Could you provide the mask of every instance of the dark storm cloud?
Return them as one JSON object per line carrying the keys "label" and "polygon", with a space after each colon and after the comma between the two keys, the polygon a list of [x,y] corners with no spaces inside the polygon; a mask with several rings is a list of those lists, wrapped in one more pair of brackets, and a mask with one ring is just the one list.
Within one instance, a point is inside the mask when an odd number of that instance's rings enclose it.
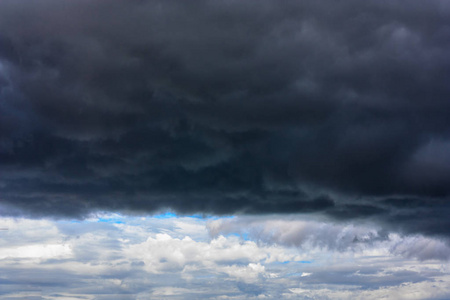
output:
{"label": "dark storm cloud", "polygon": [[447,1],[287,1],[280,3],[273,1],[17,1],[5,0],[0,3],[0,192],[4,214],[17,214],[79,216],[95,210],[152,211],[168,207],[184,213],[221,213],[323,212],[338,219],[377,218],[407,230],[447,234],[450,184],[450,117],[450,7]]}

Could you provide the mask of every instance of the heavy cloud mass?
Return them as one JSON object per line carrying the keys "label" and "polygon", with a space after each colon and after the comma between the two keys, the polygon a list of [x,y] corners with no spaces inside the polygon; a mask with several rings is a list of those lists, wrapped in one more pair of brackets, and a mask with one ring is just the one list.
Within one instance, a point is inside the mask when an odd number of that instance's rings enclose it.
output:
{"label": "heavy cloud mass", "polygon": [[235,0],[183,1],[2,0],[0,4],[0,193],[2,215],[82,217],[94,211],[151,212],[169,208],[181,213],[229,214],[304,213],[320,214],[337,220],[372,219],[399,230],[449,236],[450,190],[450,3],[444,0],[376,1],[239,1]]}

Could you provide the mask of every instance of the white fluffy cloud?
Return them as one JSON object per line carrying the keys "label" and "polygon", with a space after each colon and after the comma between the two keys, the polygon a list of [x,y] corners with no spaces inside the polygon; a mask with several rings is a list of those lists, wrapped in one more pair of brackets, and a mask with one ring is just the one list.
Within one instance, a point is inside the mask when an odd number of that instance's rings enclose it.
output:
{"label": "white fluffy cloud", "polygon": [[196,298],[217,299],[376,299],[384,297],[388,299],[438,299],[450,296],[449,248],[445,241],[422,236],[402,236],[396,233],[385,233],[368,225],[354,226],[294,218],[260,217],[242,217],[206,219],[174,216],[140,217],[127,217],[119,215],[99,215],[81,222],[0,218],[0,228],[8,229],[0,231],[0,298],[5,299],[188,299]]}

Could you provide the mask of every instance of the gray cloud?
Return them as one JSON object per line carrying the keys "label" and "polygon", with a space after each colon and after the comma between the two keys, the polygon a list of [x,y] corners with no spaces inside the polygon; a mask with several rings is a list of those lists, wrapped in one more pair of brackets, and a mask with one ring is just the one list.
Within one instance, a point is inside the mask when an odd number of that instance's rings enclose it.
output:
{"label": "gray cloud", "polygon": [[170,208],[182,213],[249,214],[290,212],[321,213],[340,220],[372,218],[405,231],[448,235],[449,191],[448,118],[450,89],[449,30],[450,8],[446,1],[392,1],[388,3],[376,1],[286,1],[281,5],[272,1],[139,1],[44,1],[34,2],[5,0],[0,3],[0,165],[0,190],[3,215],[66,216],[84,216],[95,210],[147,212]]}
{"label": "gray cloud", "polygon": [[287,247],[293,247],[301,249],[308,249],[315,248],[341,252],[350,251],[363,251],[371,248],[382,249],[393,255],[401,255],[407,258],[414,258],[420,260],[440,260],[444,261],[450,259],[450,244],[448,239],[433,239],[419,235],[402,236],[397,233],[390,233],[382,228],[361,222],[349,224],[335,224],[326,222],[303,220],[289,216],[282,218],[272,216],[264,218],[247,216],[238,218],[210,221],[207,226],[211,237],[229,234],[237,234],[245,238],[269,245],[281,245]]}

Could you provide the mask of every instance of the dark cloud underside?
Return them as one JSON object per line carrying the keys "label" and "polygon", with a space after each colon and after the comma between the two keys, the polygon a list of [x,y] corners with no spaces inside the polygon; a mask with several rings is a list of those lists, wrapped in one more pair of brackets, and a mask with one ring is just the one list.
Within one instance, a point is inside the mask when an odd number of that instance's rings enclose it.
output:
{"label": "dark cloud underside", "polygon": [[408,230],[448,235],[450,206],[448,199],[450,190],[450,6],[446,0],[426,1],[238,1],[65,1],[48,0],[42,1],[2,0],[0,4],[0,195],[3,214],[81,216],[94,210],[139,211],[151,212],[163,208],[170,208],[183,213],[283,213],[288,212],[323,213],[338,219],[375,218]]}

